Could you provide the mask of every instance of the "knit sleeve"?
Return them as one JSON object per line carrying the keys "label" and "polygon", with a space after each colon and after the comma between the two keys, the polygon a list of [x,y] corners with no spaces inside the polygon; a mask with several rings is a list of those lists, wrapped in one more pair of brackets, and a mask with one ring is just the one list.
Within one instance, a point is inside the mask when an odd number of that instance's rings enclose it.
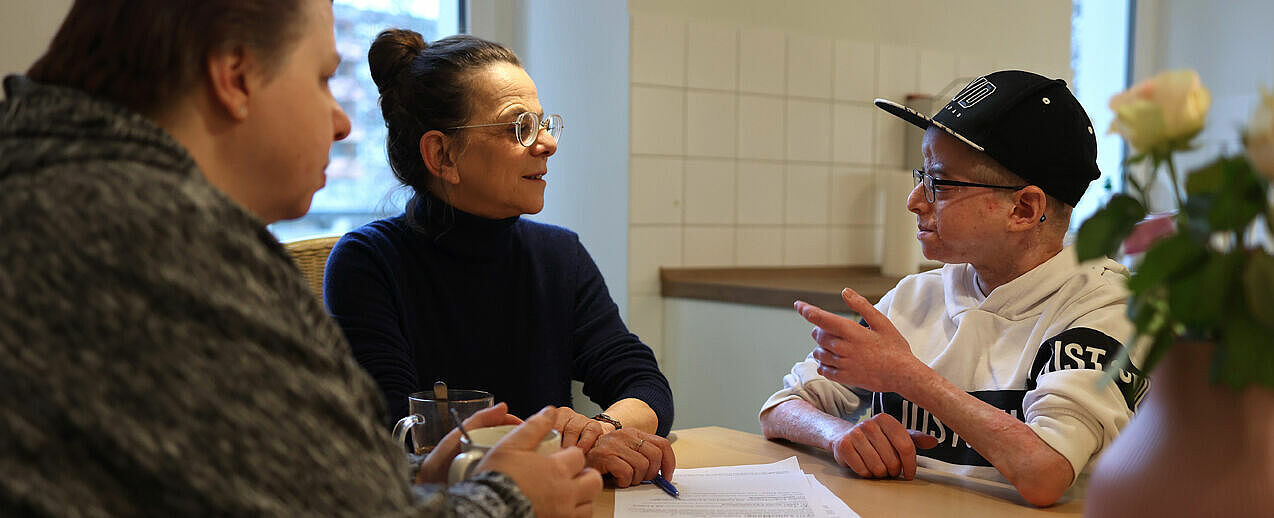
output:
{"label": "knit sleeve", "polygon": [[657,435],[666,436],[671,429],[674,413],[671,388],[666,378],[660,370],[652,350],[626,327],[594,261],[579,241],[575,238],[576,296],[574,311],[575,318],[572,336],[574,355],[572,377],[584,383],[583,390],[587,396],[606,407],[624,398],[636,398],[646,403],[658,417]]}
{"label": "knit sleeve", "polygon": [[412,488],[418,501],[415,516],[434,517],[438,516],[477,517],[487,518],[492,517],[529,518],[534,516],[532,503],[506,474],[495,472],[486,472],[450,486],[432,485],[419,485]]}
{"label": "knit sleeve", "polygon": [[326,266],[324,282],[324,298],[328,312],[341,328],[349,342],[354,358],[375,380],[388,405],[389,412],[387,426],[408,414],[407,398],[418,386],[416,368],[408,341],[401,331],[401,315],[394,297],[394,272],[382,248],[373,245],[375,236],[361,233],[361,229],[344,236],[332,250]]}

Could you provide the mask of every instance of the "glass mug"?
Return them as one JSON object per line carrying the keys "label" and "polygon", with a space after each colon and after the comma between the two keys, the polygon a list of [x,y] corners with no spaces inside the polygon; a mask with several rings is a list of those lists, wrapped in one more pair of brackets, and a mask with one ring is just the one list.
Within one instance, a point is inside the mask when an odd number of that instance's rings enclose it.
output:
{"label": "glass mug", "polygon": [[409,415],[399,420],[394,428],[393,437],[396,444],[404,444],[406,434],[409,430],[412,434],[414,451],[418,455],[427,455],[449,431],[456,428],[457,424],[450,411],[454,408],[462,421],[479,411],[494,405],[494,399],[491,393],[478,390],[457,389],[448,391],[448,399],[437,399],[432,391],[417,392],[409,396]]}
{"label": "glass mug", "polygon": [[[455,457],[449,469],[448,478],[448,483],[452,484],[469,478],[473,469],[487,452],[509,433],[520,425],[503,425],[492,427],[467,430],[468,437],[461,437],[461,453]],[[535,448],[537,452],[544,455],[549,455],[561,449],[561,435],[555,430],[550,429]]]}

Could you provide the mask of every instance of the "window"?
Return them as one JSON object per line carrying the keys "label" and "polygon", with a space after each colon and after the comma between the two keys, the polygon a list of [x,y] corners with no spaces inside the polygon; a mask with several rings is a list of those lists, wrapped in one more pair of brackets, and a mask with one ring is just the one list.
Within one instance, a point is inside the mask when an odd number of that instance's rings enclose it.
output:
{"label": "window", "polygon": [[427,42],[459,32],[462,22],[462,0],[335,0],[333,5],[336,43],[342,62],[330,84],[333,94],[351,119],[352,129],[348,138],[333,144],[327,174],[326,187],[315,194],[309,213],[303,218],[271,224],[270,229],[280,241],[327,235],[339,235],[373,220],[401,213],[409,192],[400,187],[387,162],[385,151],[386,132],[378,104],[377,90],[368,70],[367,52],[375,36],[385,28],[407,28],[419,32]]}
{"label": "window", "polygon": [[1107,105],[1110,97],[1126,89],[1129,84],[1132,8],[1132,1],[1086,0],[1074,0],[1072,26],[1071,64],[1074,75],[1072,86],[1077,98],[1091,119],[1097,136],[1098,164],[1102,176],[1091,183],[1085,195],[1076,206],[1072,214],[1071,225],[1073,230],[1107,202],[1112,193],[1121,191],[1122,187],[1119,183],[1125,151],[1122,139],[1107,132],[1114,115]]}

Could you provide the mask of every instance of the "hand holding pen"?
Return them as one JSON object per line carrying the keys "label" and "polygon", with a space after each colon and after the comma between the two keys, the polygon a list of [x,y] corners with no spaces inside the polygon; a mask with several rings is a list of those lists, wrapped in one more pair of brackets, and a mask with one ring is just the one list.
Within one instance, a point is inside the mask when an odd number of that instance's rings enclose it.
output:
{"label": "hand holding pen", "polygon": [[660,474],[650,481],[645,481],[655,485],[674,498],[679,498],[679,490]]}

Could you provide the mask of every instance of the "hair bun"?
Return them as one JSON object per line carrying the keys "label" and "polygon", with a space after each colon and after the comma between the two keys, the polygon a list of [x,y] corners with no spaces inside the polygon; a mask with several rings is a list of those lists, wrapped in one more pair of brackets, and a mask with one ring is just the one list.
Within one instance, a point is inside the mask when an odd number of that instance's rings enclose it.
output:
{"label": "hair bun", "polygon": [[381,92],[395,83],[394,79],[398,77],[428,45],[420,34],[408,29],[388,29],[378,34],[367,53],[371,76]]}

